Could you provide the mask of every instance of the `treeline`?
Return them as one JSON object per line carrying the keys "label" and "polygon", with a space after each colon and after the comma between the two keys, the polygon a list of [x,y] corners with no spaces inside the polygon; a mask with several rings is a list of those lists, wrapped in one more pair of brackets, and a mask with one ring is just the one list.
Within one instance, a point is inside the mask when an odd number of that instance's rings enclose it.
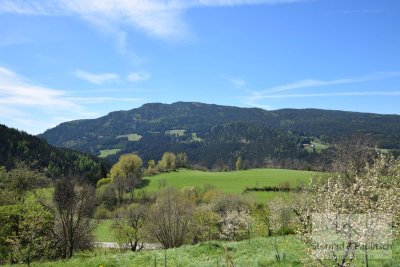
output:
{"label": "treeline", "polygon": [[26,133],[0,125],[0,166],[4,166],[7,170],[15,167],[17,163],[22,161],[29,165],[33,168],[45,173],[48,177],[73,176],[78,176],[93,183],[106,174],[109,167],[107,163],[93,156],[79,152],[63,148],[57,148],[49,144],[44,140]]}
{"label": "treeline", "polygon": [[[93,248],[93,226],[91,219],[95,204],[94,188],[82,182],[82,179],[65,178],[53,182],[42,173],[30,169],[26,164],[18,163],[14,168],[8,171],[4,168],[0,168],[0,264],[7,262],[11,264],[22,263],[29,265],[32,261],[65,258],[71,257],[75,251]],[[53,190],[44,188],[53,187]]]}

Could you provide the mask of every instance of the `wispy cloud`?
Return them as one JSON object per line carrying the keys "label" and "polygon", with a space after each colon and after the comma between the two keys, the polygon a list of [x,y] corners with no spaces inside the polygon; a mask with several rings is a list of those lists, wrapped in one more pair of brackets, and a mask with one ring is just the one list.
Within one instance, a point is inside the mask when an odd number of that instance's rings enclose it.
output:
{"label": "wispy cloud", "polygon": [[136,102],[143,101],[145,100],[141,98],[125,97],[127,98],[113,97],[69,97],[66,99],[77,102],[81,104],[99,104],[107,102]]}
{"label": "wispy cloud", "polygon": [[189,33],[188,27],[186,23],[183,19],[183,15],[188,9],[204,7],[238,6],[243,5],[259,5],[264,4],[268,5],[287,4],[298,2],[303,2],[308,0],[173,0],[169,1],[161,0],[33,0],[29,1],[13,0],[0,0],[0,12],[14,13],[28,15],[76,15],[100,28],[109,32],[112,31],[118,33],[121,42],[125,42],[126,36],[123,29],[126,26],[134,28],[144,32],[148,35],[160,38],[171,39],[181,38]]}
{"label": "wispy cloud", "polygon": [[65,92],[31,84],[28,80],[5,68],[0,67],[0,104],[5,106],[16,105],[35,106],[35,107],[55,109],[66,108],[77,108],[77,106],[73,103],[64,99]]}
{"label": "wispy cloud", "polygon": [[355,14],[376,14],[381,13],[384,11],[381,9],[346,9],[344,10],[333,11],[329,13],[342,14],[346,15]]}
{"label": "wispy cloud", "polygon": [[1,121],[11,123],[11,126],[18,125],[26,126],[30,129],[30,133],[39,133],[50,127],[62,122],[58,119],[67,117],[78,119],[94,117],[100,115],[95,112],[89,111],[85,105],[96,104],[107,102],[115,103],[116,102],[131,102],[135,103],[143,101],[141,98],[125,97],[74,97],[62,90],[59,90],[36,84],[28,79],[6,68],[0,66],[0,117]]}
{"label": "wispy cloud", "polygon": [[[334,79],[332,80],[308,79],[301,80],[286,84],[271,87],[264,90],[252,91],[248,96],[239,97],[243,103],[249,106],[264,106],[258,102],[263,100],[274,99],[296,98],[339,97],[352,97],[357,96],[361,97],[376,96],[400,96],[400,90],[396,91],[392,90],[390,91],[372,90],[348,91],[340,90],[342,91],[329,90],[330,87],[334,86],[338,86],[358,83],[362,83],[387,79],[395,77],[400,77],[400,72],[378,72],[371,74],[358,77]],[[310,92],[309,89],[317,89],[317,92],[314,90]],[[296,90],[296,94],[292,92]]]}
{"label": "wispy cloud", "polygon": [[101,84],[109,82],[117,82],[119,81],[119,77],[117,74],[113,73],[96,73],[98,74],[88,72],[81,70],[76,70],[74,73],[76,77],[87,81],[94,84]]}
{"label": "wispy cloud", "polygon": [[244,79],[236,78],[232,78],[228,80],[230,81],[229,82],[234,85],[234,86],[238,88],[242,88],[242,87],[246,86],[246,81]]}
{"label": "wispy cloud", "polygon": [[151,78],[151,74],[145,71],[141,71],[137,72],[132,72],[127,76],[127,80],[131,82],[138,82],[148,80]]}
{"label": "wispy cloud", "polygon": [[[274,95],[274,94],[262,96],[266,99],[283,98],[300,98],[321,97],[325,97],[346,96],[400,96],[400,91],[351,91],[347,92],[331,92],[325,93],[293,94],[280,94]],[[254,102],[253,105],[255,105]]]}
{"label": "wispy cloud", "polygon": [[400,77],[400,72],[378,72],[376,73],[360,77],[346,78],[330,80],[306,79],[294,82],[265,89],[266,90],[252,92],[250,98],[253,100],[258,100],[266,98],[270,98],[275,93],[283,92],[302,89],[312,88],[319,87],[319,88],[331,86],[365,82],[369,81],[380,80],[392,77]]}

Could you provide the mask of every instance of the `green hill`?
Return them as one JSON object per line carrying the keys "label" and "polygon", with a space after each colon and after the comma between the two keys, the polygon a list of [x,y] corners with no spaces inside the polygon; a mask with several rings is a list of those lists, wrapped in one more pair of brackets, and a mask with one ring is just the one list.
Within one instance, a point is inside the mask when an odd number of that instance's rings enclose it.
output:
{"label": "green hill", "polygon": [[[400,116],[312,109],[286,109],[271,111],[255,108],[244,108],[206,104],[193,102],[179,102],[171,104],[150,103],[128,111],[116,111],[97,119],[81,120],[66,122],[44,132],[41,136],[54,145],[78,150],[92,154],[105,156],[111,160],[117,160],[119,153],[136,152],[146,161],[150,159],[159,159],[164,151],[186,152],[192,164],[196,164],[215,169],[233,168],[236,158],[240,155],[249,168],[267,166],[277,166],[295,168],[303,168],[308,164],[318,165],[316,158],[338,140],[356,134],[369,136],[381,149],[400,149]],[[313,144],[318,144],[318,149],[313,149]]]}
{"label": "green hill", "polygon": [[12,168],[17,161],[22,161],[36,169],[44,172],[51,177],[59,177],[62,175],[72,175],[84,177],[94,182],[103,175],[105,175],[106,169],[106,164],[95,157],[84,153],[62,148],[58,148],[48,144],[46,141],[39,138],[17,130],[5,126],[0,124],[0,166],[4,166],[8,169]]}

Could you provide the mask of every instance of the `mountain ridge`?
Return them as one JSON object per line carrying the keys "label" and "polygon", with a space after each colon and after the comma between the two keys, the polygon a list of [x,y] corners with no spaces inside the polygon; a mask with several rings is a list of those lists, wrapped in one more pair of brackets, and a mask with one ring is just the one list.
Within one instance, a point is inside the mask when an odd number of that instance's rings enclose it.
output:
{"label": "mountain ridge", "polygon": [[[314,109],[293,109],[289,108],[270,111],[259,108],[245,108],[195,102],[179,102],[170,104],[156,103],[147,103],[138,108],[121,111],[114,111],[96,119],[79,120],[63,123],[39,135],[53,145],[75,149],[95,155],[99,155],[101,151],[110,150],[117,151],[115,155],[108,155],[113,161],[119,154],[131,152],[139,153],[146,160],[160,157],[161,149],[188,152],[195,158],[194,163],[212,167],[219,159],[214,155],[210,156],[215,160],[203,160],[196,156],[196,152],[203,151],[207,148],[211,151],[210,144],[219,147],[228,154],[219,158],[231,167],[235,156],[252,154],[249,147],[255,143],[262,147],[261,139],[268,137],[274,139],[275,144],[269,144],[268,149],[275,151],[278,145],[283,147],[279,153],[264,151],[260,151],[255,146],[257,156],[248,158],[249,162],[257,162],[256,166],[263,166],[263,162],[273,158],[296,160],[300,158],[307,160],[316,156],[303,146],[309,141],[319,142],[329,146],[339,140],[355,134],[366,135],[375,140],[380,148],[389,149],[400,149],[400,115],[391,115],[345,111]],[[285,142],[297,147],[295,152]],[[152,147],[155,142],[160,149]],[[226,147],[228,143],[232,146],[231,150]],[[239,132],[225,132],[235,129]],[[133,141],[133,136],[140,139]],[[222,134],[226,140],[221,139]],[[290,150],[292,154],[285,153]]]}

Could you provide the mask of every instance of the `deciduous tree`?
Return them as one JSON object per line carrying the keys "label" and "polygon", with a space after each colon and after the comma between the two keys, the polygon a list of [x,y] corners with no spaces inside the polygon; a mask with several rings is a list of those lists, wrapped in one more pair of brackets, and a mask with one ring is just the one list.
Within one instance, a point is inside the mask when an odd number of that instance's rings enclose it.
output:
{"label": "deciduous tree", "polygon": [[53,232],[58,241],[61,251],[61,256],[64,258],[68,258],[72,257],[75,251],[91,248],[93,246],[92,242],[93,240],[91,222],[91,216],[94,211],[94,202],[95,196],[93,188],[85,184],[80,185],[68,179],[63,179],[56,182],[53,199],[52,209],[55,216],[55,227]]}
{"label": "deciduous tree", "polygon": [[126,209],[120,210],[117,214],[113,222],[112,228],[115,234],[118,243],[121,248],[128,248],[133,251],[140,251],[144,247],[143,243],[145,234],[144,228],[145,222],[145,217],[147,209],[144,205],[132,204]]}
{"label": "deciduous tree", "polygon": [[167,188],[160,192],[155,203],[148,212],[147,222],[147,226],[150,234],[166,248],[178,247],[182,245],[188,236],[189,232],[189,224],[191,220],[193,212],[193,204],[185,198],[182,193],[173,188]]}

